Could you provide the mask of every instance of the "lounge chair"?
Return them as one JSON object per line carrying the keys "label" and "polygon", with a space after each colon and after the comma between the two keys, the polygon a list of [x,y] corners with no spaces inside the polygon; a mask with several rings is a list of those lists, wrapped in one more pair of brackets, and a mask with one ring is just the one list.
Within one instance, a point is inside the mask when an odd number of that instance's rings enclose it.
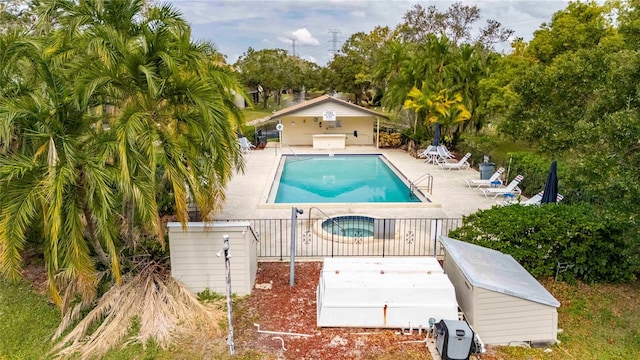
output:
{"label": "lounge chair", "polygon": [[441,162],[439,163],[440,167],[444,170],[464,170],[468,168],[470,166],[467,160],[471,157],[471,153],[466,153],[464,157],[459,161],[455,163],[451,162]]}
{"label": "lounge chair", "polygon": [[425,162],[430,163],[436,164],[447,161],[447,159],[453,159],[456,157],[451,153],[447,149],[444,145],[433,146],[435,145],[429,145],[426,149],[417,155],[417,157],[426,159]]}
{"label": "lounge chair", "polygon": [[493,195],[493,198],[495,198],[499,195],[503,195],[507,194],[514,195],[519,195],[521,192],[517,185],[523,180],[523,175],[517,175],[515,179],[510,182],[506,187],[502,188],[479,188],[483,193],[485,197],[489,197],[489,195]]}
{"label": "lounge chair", "polygon": [[242,137],[238,139],[240,148],[243,153],[247,153],[256,147],[245,137]]}
{"label": "lounge chair", "polygon": [[[498,204],[503,205],[509,205],[518,204],[526,206],[533,205],[540,205],[544,192],[544,191],[539,192],[539,193],[524,201],[498,201]],[[564,198],[562,194],[557,194],[556,201],[556,202],[560,202]]]}
{"label": "lounge chair", "polygon": [[426,158],[428,157],[430,153],[435,153],[436,151],[434,146],[433,145],[429,145],[427,148],[417,155],[418,158]]}
{"label": "lounge chair", "polygon": [[444,146],[442,145],[437,147],[437,152],[441,159],[445,160],[448,159],[453,159],[456,157]]}
{"label": "lounge chair", "polygon": [[474,187],[476,188],[493,186],[494,187],[500,187],[502,184],[501,176],[505,170],[502,166],[488,179],[465,179],[469,187]]}

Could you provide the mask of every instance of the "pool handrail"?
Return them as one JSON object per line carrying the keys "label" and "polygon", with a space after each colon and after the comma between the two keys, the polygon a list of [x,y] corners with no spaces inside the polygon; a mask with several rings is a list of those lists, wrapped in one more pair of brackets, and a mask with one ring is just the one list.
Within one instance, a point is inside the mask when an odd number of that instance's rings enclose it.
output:
{"label": "pool handrail", "polygon": [[410,193],[413,194],[414,190],[418,190],[418,184],[424,180],[428,180],[427,187],[429,194],[431,194],[432,190],[433,177],[430,173],[426,173],[424,174],[413,181],[409,181],[410,183]]}
{"label": "pool handrail", "polygon": [[311,221],[311,209],[315,209],[323,214],[326,218],[332,222],[332,224],[339,228],[343,234],[345,233],[345,229],[341,226],[339,224],[336,220],[329,216],[320,209],[317,207],[313,206],[309,208],[308,215],[308,225],[307,223],[308,228],[307,231],[310,231]]}

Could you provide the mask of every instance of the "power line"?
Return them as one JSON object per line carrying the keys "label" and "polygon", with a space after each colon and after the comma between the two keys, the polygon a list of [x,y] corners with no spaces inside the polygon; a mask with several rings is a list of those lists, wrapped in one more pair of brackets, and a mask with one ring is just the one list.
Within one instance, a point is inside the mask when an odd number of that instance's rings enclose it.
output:
{"label": "power line", "polygon": [[297,39],[293,37],[290,37],[289,40],[291,40],[292,44],[292,53],[291,55],[295,57],[296,55],[296,43]]}
{"label": "power line", "polygon": [[338,29],[329,29],[329,31],[328,32],[332,34],[332,38],[331,43],[332,43],[332,47],[330,51],[332,55],[333,56],[335,56],[337,54],[338,48],[337,50],[338,40],[338,35],[340,32],[340,30]]}

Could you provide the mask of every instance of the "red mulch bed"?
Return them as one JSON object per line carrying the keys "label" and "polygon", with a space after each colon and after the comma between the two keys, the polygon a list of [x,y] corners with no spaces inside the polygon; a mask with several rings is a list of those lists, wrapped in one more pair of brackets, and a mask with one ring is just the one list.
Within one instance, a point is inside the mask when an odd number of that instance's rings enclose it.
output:
{"label": "red mulch bed", "polygon": [[[413,335],[400,335],[398,329],[317,328],[316,323],[316,287],[319,279],[322,263],[318,262],[296,263],[295,274],[295,285],[292,289],[289,284],[289,263],[259,263],[256,284],[272,283],[272,289],[254,289],[253,294],[238,304],[234,309],[234,331],[235,347],[238,352],[256,350],[280,359],[431,359],[424,342],[404,343],[402,341],[416,341],[425,339],[425,333],[419,336],[415,330]],[[254,323],[260,324],[260,330],[309,334],[314,337],[308,338],[289,336],[281,336],[286,350],[282,350],[282,341],[274,338],[279,335],[258,333]]]}

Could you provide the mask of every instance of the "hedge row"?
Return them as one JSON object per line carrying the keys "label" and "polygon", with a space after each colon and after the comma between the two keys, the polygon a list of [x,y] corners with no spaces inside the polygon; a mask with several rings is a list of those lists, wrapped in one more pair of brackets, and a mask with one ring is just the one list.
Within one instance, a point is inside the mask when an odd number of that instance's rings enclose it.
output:
{"label": "hedge row", "polygon": [[465,217],[461,227],[450,232],[450,237],[497,250],[512,256],[535,277],[544,277],[555,276],[559,264],[566,264],[570,266],[562,275],[567,280],[578,279],[588,282],[621,282],[634,280],[640,271],[639,243],[637,228],[629,218],[586,205],[560,205],[526,206],[517,205],[498,207],[480,211]]}

